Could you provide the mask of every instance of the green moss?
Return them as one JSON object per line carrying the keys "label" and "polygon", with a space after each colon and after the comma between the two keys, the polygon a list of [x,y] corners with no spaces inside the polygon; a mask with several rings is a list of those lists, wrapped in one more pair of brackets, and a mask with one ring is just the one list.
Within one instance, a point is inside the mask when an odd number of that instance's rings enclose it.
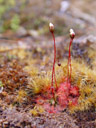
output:
{"label": "green moss", "polygon": [[[16,5],[16,0],[6,0],[8,1],[4,0],[0,0],[0,32],[4,32],[6,30],[11,28],[12,30],[16,31],[18,28],[20,24],[20,19],[19,15],[18,15],[13,11],[14,12],[10,11],[10,10],[14,8],[14,7],[18,5]],[[22,7],[25,2],[25,0],[22,0],[21,3],[22,3],[20,7],[21,9]],[[6,16],[7,14],[7,18]]]}
{"label": "green moss", "polygon": [[11,21],[10,26],[13,31],[16,31],[19,27],[20,23],[20,19],[18,15],[16,15],[18,14],[14,15]]}

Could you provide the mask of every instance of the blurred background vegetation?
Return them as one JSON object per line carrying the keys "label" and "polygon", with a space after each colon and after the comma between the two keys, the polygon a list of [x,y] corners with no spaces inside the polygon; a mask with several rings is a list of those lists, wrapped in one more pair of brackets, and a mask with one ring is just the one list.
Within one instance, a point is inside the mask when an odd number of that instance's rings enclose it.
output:
{"label": "blurred background vegetation", "polygon": [[20,17],[20,9],[22,11],[24,8],[26,4],[26,0],[21,0],[21,2],[16,2],[16,0],[0,0],[0,32],[3,32],[8,29],[11,29],[15,31],[19,28],[21,20]]}
{"label": "blurred background vegetation", "polygon": [[6,30],[9,30],[16,31],[21,27],[23,27],[25,29],[31,30],[29,29],[38,30],[39,35],[40,34],[46,34],[49,30],[47,26],[48,26],[49,22],[54,22],[61,23],[62,26],[61,27],[57,27],[58,25],[56,27],[56,33],[60,35],[62,32],[62,27],[63,25],[65,28],[65,23],[62,22],[61,19],[59,20],[56,13],[58,12],[60,8],[60,4],[61,0],[57,1],[59,0],[41,0],[22,0],[18,1],[14,0],[0,0],[0,32],[6,32]]}
{"label": "blurred background vegetation", "polygon": [[48,34],[49,31],[48,26],[49,22],[55,23],[56,34],[59,35],[63,35],[67,33],[68,33],[70,27],[77,29],[75,30],[77,31],[79,29],[86,31],[84,30],[89,27],[89,25],[93,27],[94,24],[94,26],[96,25],[95,20],[96,20],[95,9],[96,1],[94,0],[79,0],[81,1],[73,0],[19,0],[0,0],[0,33],[6,32],[6,30],[11,30],[14,32],[16,32],[19,28],[23,27],[23,30],[33,30],[38,31],[38,32],[41,36],[42,34],[44,35]]}

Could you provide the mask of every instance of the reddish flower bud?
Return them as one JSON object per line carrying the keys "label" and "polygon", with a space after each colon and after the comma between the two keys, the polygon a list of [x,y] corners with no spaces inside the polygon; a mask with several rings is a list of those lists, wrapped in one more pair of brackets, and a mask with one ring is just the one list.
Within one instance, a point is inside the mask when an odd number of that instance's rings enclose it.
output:
{"label": "reddish flower bud", "polygon": [[75,33],[73,29],[70,29],[70,36],[73,40],[75,36]]}
{"label": "reddish flower bud", "polygon": [[61,64],[62,63],[58,62],[58,66],[61,66]]}
{"label": "reddish flower bud", "polygon": [[49,28],[50,32],[52,32],[53,34],[54,30],[54,25],[51,23],[49,23]]}

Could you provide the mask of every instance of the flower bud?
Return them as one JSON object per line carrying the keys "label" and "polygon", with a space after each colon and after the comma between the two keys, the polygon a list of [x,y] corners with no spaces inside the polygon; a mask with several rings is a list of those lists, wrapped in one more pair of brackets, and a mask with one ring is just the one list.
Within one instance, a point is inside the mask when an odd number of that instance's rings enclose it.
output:
{"label": "flower bud", "polygon": [[73,29],[70,29],[70,36],[73,40],[75,36],[75,33]]}
{"label": "flower bud", "polygon": [[58,66],[61,66],[61,64],[58,60]]}
{"label": "flower bud", "polygon": [[54,30],[54,25],[51,23],[49,23],[49,28],[50,32],[52,32],[53,34]]}

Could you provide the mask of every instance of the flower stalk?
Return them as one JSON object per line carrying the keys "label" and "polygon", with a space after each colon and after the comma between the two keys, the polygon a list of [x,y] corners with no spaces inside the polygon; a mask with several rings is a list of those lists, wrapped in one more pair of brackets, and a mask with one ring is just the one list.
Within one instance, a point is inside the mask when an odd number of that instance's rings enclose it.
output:
{"label": "flower stalk", "polygon": [[68,62],[67,66],[68,64],[68,73],[67,82],[71,84],[71,75],[72,71],[71,62],[71,47],[73,40],[75,36],[75,33],[73,29],[70,29],[70,37],[69,50]]}
{"label": "flower stalk", "polygon": [[56,56],[56,46],[54,32],[54,26],[51,22],[49,25],[49,29],[52,35],[54,43],[54,59],[53,63],[52,76],[51,87],[54,100],[55,100],[55,93],[54,95],[55,89],[53,85],[53,78],[55,82],[56,89],[57,91],[58,86],[57,88],[57,84],[55,74],[55,70]]}

